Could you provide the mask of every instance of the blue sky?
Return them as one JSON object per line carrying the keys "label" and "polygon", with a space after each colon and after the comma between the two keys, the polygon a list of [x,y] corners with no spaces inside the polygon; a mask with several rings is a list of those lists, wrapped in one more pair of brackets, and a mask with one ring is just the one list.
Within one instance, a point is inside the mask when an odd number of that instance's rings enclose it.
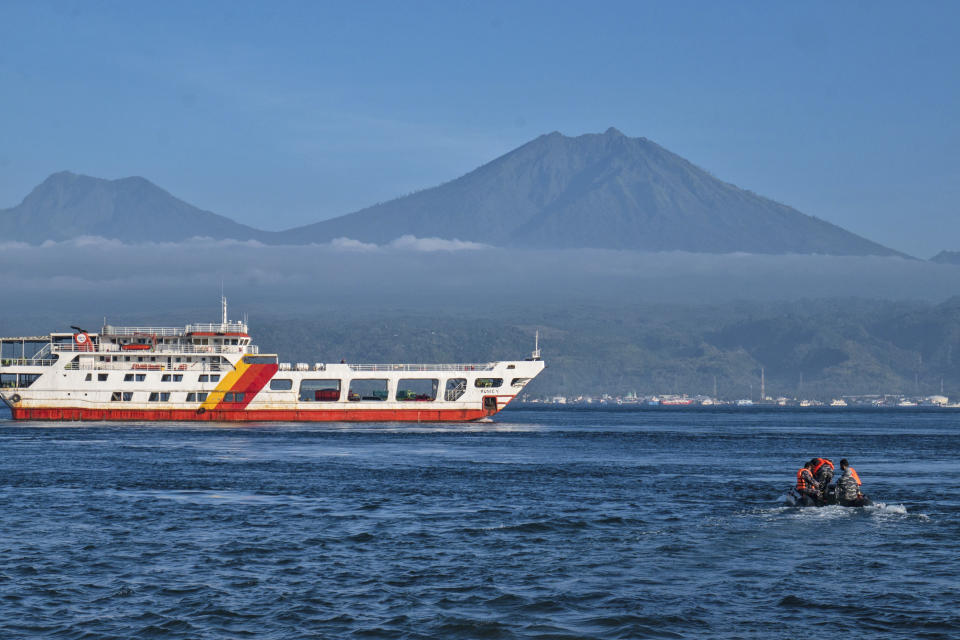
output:
{"label": "blue sky", "polygon": [[960,46],[955,42],[960,3],[813,2],[801,3],[739,2],[374,2],[207,2],[3,2],[0,8],[0,207],[13,206],[50,173],[65,169],[106,178],[142,175],[190,203],[265,229],[285,228],[345,213],[454,178],[545,132],[575,135],[617,127],[629,136],[646,136],[727,181],[788,204],[897,249],[925,257],[944,249],[960,250]]}

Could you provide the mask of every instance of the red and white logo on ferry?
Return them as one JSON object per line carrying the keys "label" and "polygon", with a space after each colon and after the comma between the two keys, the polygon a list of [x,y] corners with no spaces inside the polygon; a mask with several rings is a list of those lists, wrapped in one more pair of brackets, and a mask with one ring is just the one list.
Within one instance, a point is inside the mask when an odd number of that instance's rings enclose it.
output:
{"label": "red and white logo on ferry", "polygon": [[79,333],[74,335],[75,342],[80,350],[92,350],[92,345],[89,336],[85,333]]}

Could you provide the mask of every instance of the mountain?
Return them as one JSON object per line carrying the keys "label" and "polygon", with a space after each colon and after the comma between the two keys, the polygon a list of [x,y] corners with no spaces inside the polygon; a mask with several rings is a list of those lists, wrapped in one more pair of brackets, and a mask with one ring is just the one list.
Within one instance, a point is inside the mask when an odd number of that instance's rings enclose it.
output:
{"label": "mountain", "polygon": [[473,241],[501,246],[555,248],[582,247],[655,251],[676,250],[717,253],[737,252],[854,255],[898,255],[896,252],[829,223],[721,181],[677,155],[644,138],[630,138],[613,128],[604,133],[567,137],[555,132],[545,135],[449,183],[340,217],[279,233],[274,242],[323,242],[342,237],[383,244],[405,234]]}
{"label": "mountain", "polygon": [[262,232],[213,213],[199,209],[177,198],[142,177],[132,177],[115,180],[105,180],[64,171],[51,175],[38,186],[16,207],[0,211],[0,225],[4,239],[39,243],[45,240],[64,240],[86,235],[118,239],[129,242],[148,241],[177,241],[196,236],[206,236],[216,238],[253,239],[262,236]]}
{"label": "mountain", "polygon": [[0,228],[5,239],[38,242],[94,235],[131,242],[182,240],[194,236],[258,240],[273,244],[321,243],[344,237],[383,245],[404,235],[464,240],[503,247],[588,248],[715,253],[741,252],[775,254],[902,255],[829,223],[717,179],[691,163],[644,138],[630,138],[612,128],[603,133],[568,137],[555,132],[538,138],[453,181],[344,216],[280,232],[261,231],[189,205],[141,177],[108,180],[64,172],[54,174],[32,191],[19,206],[0,211]]}
{"label": "mountain", "polygon": [[932,262],[943,264],[953,264],[960,265],[960,252],[956,251],[948,251],[944,250],[929,260]]}

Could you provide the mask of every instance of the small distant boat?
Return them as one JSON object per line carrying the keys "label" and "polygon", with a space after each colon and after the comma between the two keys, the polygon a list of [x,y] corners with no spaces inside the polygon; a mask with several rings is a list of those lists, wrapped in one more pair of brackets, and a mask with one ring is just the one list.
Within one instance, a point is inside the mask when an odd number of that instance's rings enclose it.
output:
{"label": "small distant boat", "polygon": [[833,399],[830,403],[831,408],[832,407],[846,407],[849,405],[848,404],[845,400],[841,399]]}
{"label": "small distant boat", "polygon": [[736,406],[753,406],[754,404],[753,400],[747,399],[741,399],[736,401]]}

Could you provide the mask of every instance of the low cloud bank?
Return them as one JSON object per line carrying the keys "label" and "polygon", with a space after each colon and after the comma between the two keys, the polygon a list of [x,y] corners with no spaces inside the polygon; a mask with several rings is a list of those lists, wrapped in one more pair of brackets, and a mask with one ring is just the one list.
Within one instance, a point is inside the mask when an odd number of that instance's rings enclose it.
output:
{"label": "low cloud bank", "polygon": [[597,250],[510,250],[465,241],[403,236],[386,245],[374,245],[343,238],[322,245],[272,246],[254,242],[195,239],[187,242],[128,245],[95,237],[33,246],[20,243],[0,243],[0,270],[4,303],[0,316],[32,308],[58,309],[66,305],[102,312],[197,307],[216,299],[222,280],[233,303],[241,308],[307,310],[356,306],[450,310],[481,310],[509,304],[576,304],[711,303],[739,299],[788,299],[842,297],[942,300],[960,292],[960,267],[897,258],[788,255],[661,253]]}

